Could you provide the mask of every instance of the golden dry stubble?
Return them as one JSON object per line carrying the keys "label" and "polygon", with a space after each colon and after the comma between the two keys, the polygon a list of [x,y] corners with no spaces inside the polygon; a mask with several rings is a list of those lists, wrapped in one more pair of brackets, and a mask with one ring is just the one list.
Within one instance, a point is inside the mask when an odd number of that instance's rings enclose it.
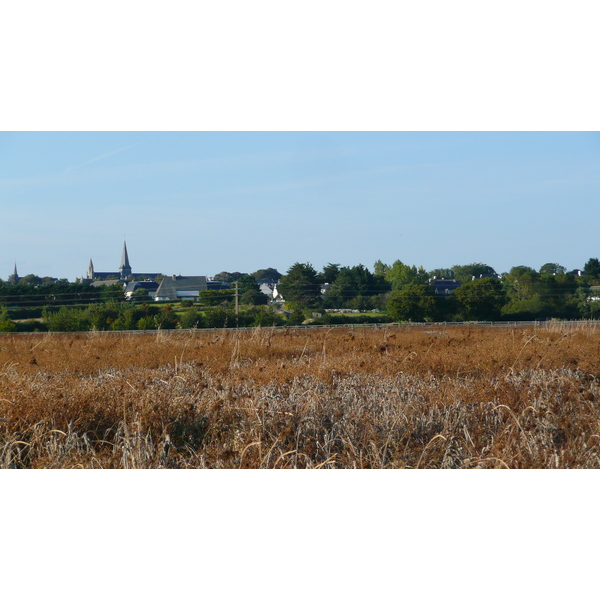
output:
{"label": "golden dry stubble", "polygon": [[471,468],[540,467],[598,467],[599,425],[600,332],[594,327],[559,324],[526,329],[446,328],[384,328],[168,332],[141,334],[84,333],[74,334],[2,335],[0,341],[0,456],[3,467],[318,467],[322,468],[439,467]]}

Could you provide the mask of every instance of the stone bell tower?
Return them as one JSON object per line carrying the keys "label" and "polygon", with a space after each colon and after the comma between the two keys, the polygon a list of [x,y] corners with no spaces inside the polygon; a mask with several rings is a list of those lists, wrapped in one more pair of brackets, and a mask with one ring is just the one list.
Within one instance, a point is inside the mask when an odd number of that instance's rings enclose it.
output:
{"label": "stone bell tower", "polygon": [[128,254],[127,249],[126,242],[124,242],[121,263],[119,270],[122,279],[126,279],[128,277],[132,275],[132,269],[129,262]]}

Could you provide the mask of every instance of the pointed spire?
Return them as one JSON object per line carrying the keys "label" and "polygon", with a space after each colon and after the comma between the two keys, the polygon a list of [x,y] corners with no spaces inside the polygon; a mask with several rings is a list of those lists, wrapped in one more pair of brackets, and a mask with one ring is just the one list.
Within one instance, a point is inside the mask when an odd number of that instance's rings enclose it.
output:
{"label": "pointed spire", "polygon": [[13,275],[9,276],[8,281],[11,283],[16,284],[18,283],[20,278],[19,277],[18,275],[16,261],[15,263]]}
{"label": "pointed spire", "polygon": [[125,241],[124,243],[121,262],[120,269],[127,268],[131,268],[129,261],[126,243]]}
{"label": "pointed spire", "polygon": [[129,261],[126,243],[126,241],[124,241],[121,263],[119,270],[122,278],[125,278],[131,275],[132,271]]}
{"label": "pointed spire", "polygon": [[90,260],[88,269],[87,278],[88,279],[94,279],[94,267],[91,257]]}

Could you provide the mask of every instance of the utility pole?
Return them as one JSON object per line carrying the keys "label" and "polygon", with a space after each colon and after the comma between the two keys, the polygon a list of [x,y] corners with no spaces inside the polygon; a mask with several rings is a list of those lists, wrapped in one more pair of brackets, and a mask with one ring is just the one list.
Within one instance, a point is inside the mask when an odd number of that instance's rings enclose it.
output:
{"label": "utility pole", "polygon": [[235,307],[236,323],[236,327],[239,327],[239,300],[238,285],[238,281],[235,281]]}

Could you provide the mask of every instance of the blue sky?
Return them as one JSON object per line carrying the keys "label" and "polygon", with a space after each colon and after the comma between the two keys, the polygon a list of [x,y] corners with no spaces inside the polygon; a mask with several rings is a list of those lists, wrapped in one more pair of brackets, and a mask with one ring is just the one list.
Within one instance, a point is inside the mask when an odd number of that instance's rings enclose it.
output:
{"label": "blue sky", "polygon": [[600,137],[599,133],[477,132],[198,132],[178,133],[150,132],[6,132],[0,134],[0,201],[3,215],[0,239],[0,278],[7,279],[16,260],[20,276],[30,273],[74,279],[84,274],[91,257],[97,270],[117,269],[125,235],[134,270],[192,275],[275,267],[284,273],[295,261],[310,262],[318,269],[330,262],[350,265],[399,260],[429,269],[482,261],[503,272],[520,263],[537,268],[546,262],[558,262],[569,269],[582,267],[588,258],[600,255],[597,233],[600,184]]}
{"label": "blue sky", "polygon": [[[573,0],[569,5],[528,0],[492,4],[473,0],[363,3],[334,0],[291,3],[267,1],[210,3],[180,1],[173,5],[138,0],[93,2],[56,1],[51,3],[4,3],[2,10],[2,108],[0,120],[0,278],[7,279],[16,259],[20,273],[73,278],[84,275],[90,257],[99,271],[117,269],[125,234],[133,270],[212,275],[223,270],[253,271],[270,265],[284,272],[294,261],[310,261],[319,269],[329,261],[349,265],[399,260],[430,269],[481,260],[502,271],[520,263],[539,268],[543,262],[558,262],[571,269],[600,254],[597,232],[600,144],[599,129],[597,2]],[[520,514],[507,513],[503,494],[487,497],[483,513],[474,515],[461,481],[454,513],[469,505],[460,526],[477,525],[492,509],[506,531],[521,531]],[[265,481],[251,490],[269,510],[256,519],[269,531],[278,482]],[[390,481],[374,480],[370,473],[368,486],[354,486],[363,505],[390,492]],[[307,502],[300,511],[320,530],[327,526],[321,504]],[[381,583],[380,561],[375,580],[367,567],[360,580],[348,577],[349,585],[372,591],[374,581]],[[408,505],[418,540],[432,512],[425,501],[423,515]],[[181,489],[171,481],[162,498],[203,497],[202,490]],[[125,513],[120,498],[114,505],[103,499],[102,512],[118,523]],[[186,582],[180,567],[175,580],[165,568],[164,589],[172,592],[173,582]],[[420,481],[432,499],[439,484],[437,477]],[[217,131],[317,131],[321,133],[221,133]],[[428,573],[413,563],[415,591]],[[557,583],[572,592],[574,567]],[[240,485],[237,478],[222,480],[233,498]],[[225,512],[217,527],[209,539],[222,540]],[[19,523],[14,540],[23,539],[22,522],[31,522],[29,512]],[[345,547],[334,567],[347,568]],[[550,563],[540,547],[540,569]],[[322,496],[304,480],[301,489]],[[167,543],[174,542],[170,524],[166,523]],[[206,131],[210,133],[162,133],[158,131]],[[72,491],[62,481],[58,494]],[[494,557],[486,554],[480,573]],[[538,505],[548,506],[545,489]],[[509,546],[495,543],[503,556]],[[407,494],[397,493],[401,508]],[[285,583],[287,563],[279,570]],[[348,503],[344,489],[338,504]],[[404,520],[398,533],[407,536]]]}

